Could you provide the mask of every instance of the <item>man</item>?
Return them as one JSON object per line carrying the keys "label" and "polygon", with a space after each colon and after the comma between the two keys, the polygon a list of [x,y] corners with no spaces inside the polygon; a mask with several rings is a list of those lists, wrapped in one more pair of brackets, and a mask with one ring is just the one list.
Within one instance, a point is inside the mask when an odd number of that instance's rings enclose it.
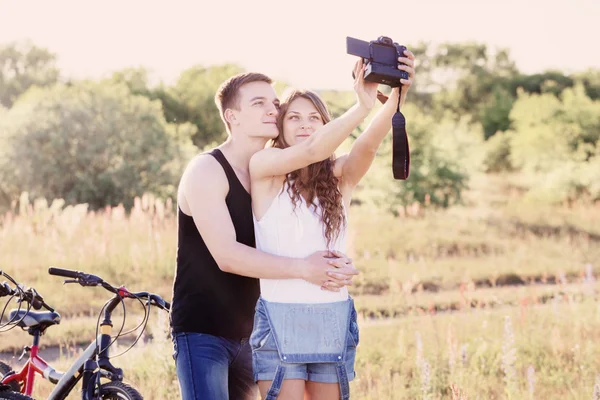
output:
{"label": "man", "polygon": [[182,176],[178,192],[178,242],[177,267],[173,290],[171,321],[178,378],[183,399],[221,400],[256,399],[258,392],[252,375],[252,358],[248,339],[252,330],[254,310],[259,294],[259,278],[286,279],[303,279],[322,286],[324,290],[336,290],[351,283],[352,277],[358,273],[349,259],[342,254],[330,254],[324,250],[303,259],[293,259],[262,253],[254,248],[255,242],[249,183],[249,161],[254,153],[264,148],[267,141],[279,135],[275,124],[279,102],[270,77],[256,73],[245,73],[230,78],[221,85],[215,98],[229,135],[227,140],[209,153],[198,155],[190,162]]}

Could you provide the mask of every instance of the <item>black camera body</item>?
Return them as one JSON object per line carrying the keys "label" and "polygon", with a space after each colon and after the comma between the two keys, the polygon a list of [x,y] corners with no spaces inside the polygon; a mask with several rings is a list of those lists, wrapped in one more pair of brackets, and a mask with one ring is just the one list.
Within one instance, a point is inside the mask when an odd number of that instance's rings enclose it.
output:
{"label": "black camera body", "polygon": [[365,75],[364,77],[366,81],[379,83],[387,85],[391,87],[398,87],[403,86],[399,79],[409,79],[409,73],[398,69],[398,57],[405,57],[404,52],[406,47],[395,42],[390,37],[380,36],[379,39],[368,42],[347,36],[346,45],[347,53],[353,55],[362,57],[366,65]]}

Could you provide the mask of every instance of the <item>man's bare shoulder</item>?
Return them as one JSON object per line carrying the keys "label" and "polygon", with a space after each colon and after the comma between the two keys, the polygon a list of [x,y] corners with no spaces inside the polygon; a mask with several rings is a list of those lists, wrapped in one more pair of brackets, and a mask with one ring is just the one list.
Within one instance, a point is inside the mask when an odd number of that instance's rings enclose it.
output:
{"label": "man's bare shoulder", "polygon": [[191,179],[195,181],[201,181],[222,180],[222,178],[226,178],[222,167],[218,161],[212,156],[206,153],[202,153],[195,156],[186,166],[183,176],[184,181]]}
{"label": "man's bare shoulder", "polygon": [[215,194],[220,193],[226,194],[229,189],[227,177],[220,164],[213,156],[203,153],[194,157],[187,165],[181,179],[179,191],[180,202],[182,200],[181,195],[189,200],[192,198],[196,198],[201,194],[206,192],[206,188],[211,188],[210,192]]}

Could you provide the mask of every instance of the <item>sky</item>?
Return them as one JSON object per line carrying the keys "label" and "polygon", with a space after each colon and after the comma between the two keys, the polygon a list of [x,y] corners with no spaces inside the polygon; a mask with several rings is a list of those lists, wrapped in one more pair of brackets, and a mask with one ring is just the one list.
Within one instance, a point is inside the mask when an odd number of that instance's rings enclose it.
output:
{"label": "sky", "polygon": [[434,44],[444,42],[481,42],[492,48],[508,48],[519,69],[526,73],[542,72],[547,69],[559,69],[567,73],[600,67],[600,0],[417,0],[413,1],[291,0],[233,0],[199,1],[105,0],[101,1],[61,0],[46,1],[0,0],[0,43],[28,40],[57,54],[59,67],[65,76],[97,78],[126,67],[146,67],[154,81],[174,82],[182,71],[195,65],[238,64],[245,69],[266,73],[275,79],[308,89],[352,90],[351,68],[356,58],[345,53],[346,35],[369,41],[383,35],[409,47],[422,41]]}

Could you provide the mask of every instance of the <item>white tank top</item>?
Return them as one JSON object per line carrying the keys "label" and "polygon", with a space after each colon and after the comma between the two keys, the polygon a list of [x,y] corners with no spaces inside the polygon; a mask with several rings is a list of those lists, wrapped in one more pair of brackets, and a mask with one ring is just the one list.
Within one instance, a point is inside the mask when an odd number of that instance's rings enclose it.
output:
{"label": "white tank top", "polygon": [[[257,220],[253,213],[257,249],[270,254],[293,258],[303,258],[315,252],[327,249],[324,233],[324,225],[321,220],[321,208],[316,197],[314,201],[317,206],[316,211],[313,206],[309,208],[303,198],[297,202],[296,210],[287,191],[287,182],[283,187],[261,219]],[[261,295],[266,301],[288,303],[324,303],[342,301],[348,299],[348,292],[346,286],[338,292],[322,290],[320,286],[313,284],[301,279],[260,279]],[[330,249],[346,252],[347,221],[338,237],[332,245]],[[347,220],[347,214],[344,208],[345,215]]]}

